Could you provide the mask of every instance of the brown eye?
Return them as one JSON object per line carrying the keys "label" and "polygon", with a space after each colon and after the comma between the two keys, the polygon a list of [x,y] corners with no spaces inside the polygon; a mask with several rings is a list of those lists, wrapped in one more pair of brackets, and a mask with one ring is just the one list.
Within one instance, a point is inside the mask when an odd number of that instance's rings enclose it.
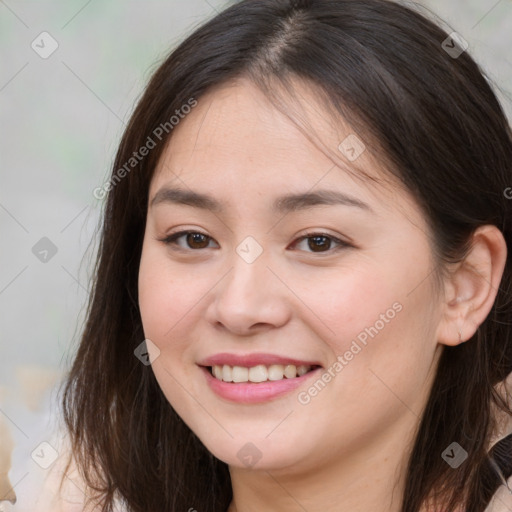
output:
{"label": "brown eye", "polygon": [[[181,232],[174,233],[163,239],[161,241],[168,245],[172,245],[177,246],[178,249],[204,249],[208,247],[208,244],[211,239],[211,237],[200,232],[192,231],[179,231]],[[183,238],[185,239],[185,246],[176,242]]]}
{"label": "brown eye", "polygon": [[308,237],[308,247],[315,252],[323,252],[329,249],[331,244],[331,240],[330,237],[322,236],[314,236],[312,237]]}
{"label": "brown eye", "polygon": [[[200,248],[200,249],[204,248],[208,246],[208,243],[207,236],[197,232],[198,233],[188,233],[186,236],[186,241],[188,245],[192,248]],[[205,246],[205,242],[206,240],[206,244]]]}
{"label": "brown eye", "polygon": [[[181,231],[159,240],[172,247],[178,250],[196,250],[205,249],[209,247],[208,243],[214,239],[203,233],[195,231]],[[298,245],[307,240],[307,248],[306,252],[319,253],[332,253],[344,248],[352,247],[349,243],[345,242],[325,233],[311,233],[299,238],[294,245]],[[184,239],[186,244],[178,243],[179,239]],[[337,247],[332,248],[333,242]]]}
{"label": "brown eye", "polygon": [[[309,233],[298,239],[295,245],[299,245],[307,240],[307,248],[306,252],[321,253],[332,253],[345,248],[352,247],[352,245],[336,238],[325,233]],[[333,243],[337,246],[333,250],[331,246]]]}

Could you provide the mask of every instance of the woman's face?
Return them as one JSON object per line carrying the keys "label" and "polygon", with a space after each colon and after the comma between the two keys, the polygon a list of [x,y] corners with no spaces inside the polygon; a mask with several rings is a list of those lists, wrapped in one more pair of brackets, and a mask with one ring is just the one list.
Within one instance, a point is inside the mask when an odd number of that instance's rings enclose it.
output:
{"label": "woman's face", "polygon": [[[139,301],[144,329],[154,360],[151,367],[170,404],[213,454],[231,466],[302,471],[359,453],[380,442],[401,449],[423,409],[433,378],[432,370],[439,354],[436,333],[441,314],[433,283],[433,261],[425,218],[412,198],[400,187],[370,186],[368,181],[355,179],[321,152],[290,120],[273,108],[255,87],[244,80],[202,96],[196,107],[175,128],[150,185],[148,214],[139,275]],[[350,129],[334,128],[325,121],[327,117],[305,93],[315,131],[332,150],[338,152],[340,165],[358,164],[372,175],[383,177],[383,171],[367,150],[361,154]],[[191,200],[170,190],[209,196],[209,202]],[[168,236],[187,229],[195,233],[164,243]],[[205,367],[217,362],[216,377]],[[314,194],[311,198],[292,199],[301,194]]]}

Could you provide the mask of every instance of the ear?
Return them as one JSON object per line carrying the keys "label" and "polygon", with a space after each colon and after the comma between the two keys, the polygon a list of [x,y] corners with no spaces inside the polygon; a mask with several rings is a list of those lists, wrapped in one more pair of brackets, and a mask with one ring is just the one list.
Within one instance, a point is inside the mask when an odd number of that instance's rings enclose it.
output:
{"label": "ear", "polygon": [[472,236],[471,249],[463,261],[459,262],[445,279],[444,284],[444,296],[441,319],[437,329],[437,341],[443,345],[455,346],[471,338],[486,318],[491,310],[495,300],[504,270],[507,256],[507,246],[501,231],[494,225],[484,225],[475,230]]}

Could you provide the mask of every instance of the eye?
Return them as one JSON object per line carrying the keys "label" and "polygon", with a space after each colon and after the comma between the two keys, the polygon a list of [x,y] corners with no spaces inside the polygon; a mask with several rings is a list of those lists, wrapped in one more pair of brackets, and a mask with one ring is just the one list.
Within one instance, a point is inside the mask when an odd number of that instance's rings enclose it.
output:
{"label": "eye", "polygon": [[[339,239],[332,236],[326,233],[308,233],[303,236],[299,238],[297,242],[294,242],[294,245],[298,245],[298,243],[302,243],[307,241],[307,247],[313,252],[319,253],[334,252],[340,250],[344,248],[353,247],[352,245]],[[337,246],[332,252],[330,249],[333,241]]]}
{"label": "eye", "polygon": [[[308,233],[297,239],[291,246],[295,246],[307,241],[307,247],[312,250],[309,252],[321,253],[332,252],[340,250],[344,248],[353,247],[352,245],[326,233],[315,233]],[[174,233],[164,238],[159,240],[167,245],[174,245],[178,249],[193,249],[195,250],[208,248],[209,241],[214,239],[203,233],[191,230],[187,230]],[[179,244],[178,240],[184,238],[186,246]],[[331,250],[332,242],[338,246],[333,250]]]}
{"label": "eye", "polygon": [[[181,231],[170,235],[160,240],[167,245],[172,245],[177,246],[178,249],[202,249],[207,248],[208,243],[204,244],[209,240],[214,240],[206,234],[195,231],[189,230],[187,231]],[[184,247],[176,242],[185,236],[185,242],[189,246]]]}

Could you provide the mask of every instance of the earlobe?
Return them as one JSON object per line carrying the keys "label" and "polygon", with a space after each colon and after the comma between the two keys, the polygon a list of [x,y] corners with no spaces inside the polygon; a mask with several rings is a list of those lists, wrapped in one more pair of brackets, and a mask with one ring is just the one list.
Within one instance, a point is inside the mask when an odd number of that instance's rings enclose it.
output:
{"label": "earlobe", "polygon": [[487,225],[479,228],[473,233],[471,247],[464,260],[458,263],[445,280],[445,294],[441,317],[437,331],[437,342],[447,345],[454,346],[469,340],[485,320],[491,310],[496,298],[506,261],[507,251],[506,243],[501,232],[496,226]]}

